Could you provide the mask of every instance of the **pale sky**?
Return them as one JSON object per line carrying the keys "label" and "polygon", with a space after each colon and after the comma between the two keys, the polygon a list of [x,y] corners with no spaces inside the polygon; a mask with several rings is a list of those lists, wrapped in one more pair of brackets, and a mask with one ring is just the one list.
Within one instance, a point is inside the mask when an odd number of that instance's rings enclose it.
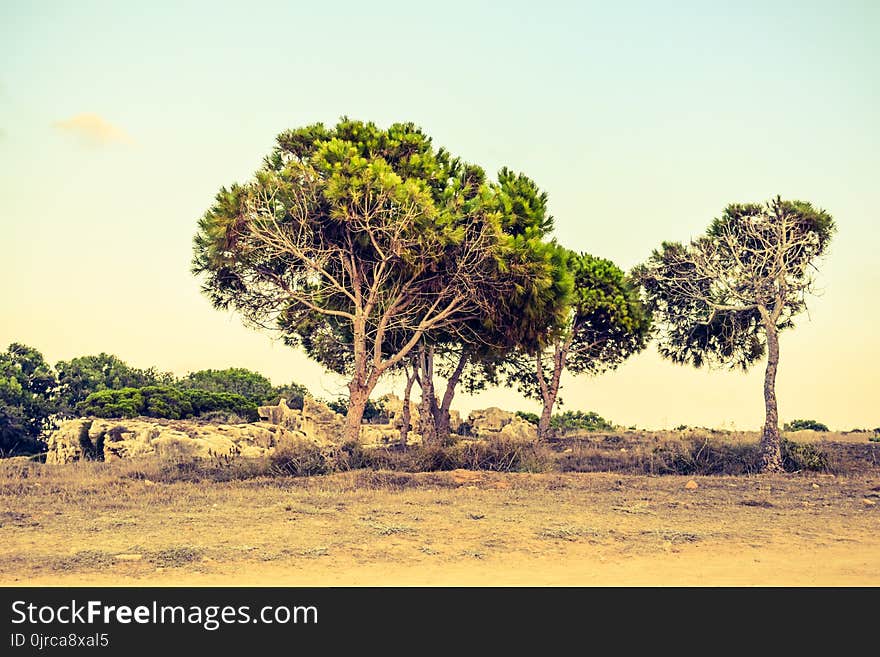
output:
{"label": "pale sky", "polygon": [[[439,3],[387,2],[40,2],[0,0],[0,349],[17,340],[41,350],[50,362],[107,351],[136,366],[175,371],[241,366],[260,371],[277,383],[296,380],[325,398],[344,392],[344,383],[298,353],[212,309],[188,269],[196,223],[221,185],[249,178],[281,130],[345,115],[379,123],[413,121],[453,152],[494,172],[505,165],[526,173],[548,191],[558,239],[569,247],[611,259],[627,270],[664,240],[686,240],[700,233],[728,202],[764,201],[774,195],[813,202],[831,212],[840,228],[822,270],[821,289],[795,330],[782,335],[778,388],[781,419],[815,418],[839,429],[880,426],[878,214],[880,186],[880,4],[872,0],[811,2],[451,2]],[[762,366],[748,373],[696,370],[664,362],[654,346],[599,379],[564,378],[565,408],[597,411],[614,422],[648,428],[694,425],[757,428],[763,420]],[[512,390],[496,389],[456,403],[463,412],[490,405],[536,411]]]}

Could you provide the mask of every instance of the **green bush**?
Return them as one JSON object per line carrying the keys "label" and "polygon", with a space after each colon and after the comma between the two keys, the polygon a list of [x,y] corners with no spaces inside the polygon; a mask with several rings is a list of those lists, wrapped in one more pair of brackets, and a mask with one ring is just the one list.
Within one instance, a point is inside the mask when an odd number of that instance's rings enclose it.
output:
{"label": "green bush", "polygon": [[240,395],[223,392],[212,392],[199,389],[179,389],[169,386],[149,386],[142,388],[125,388],[117,390],[103,390],[89,395],[86,400],[78,405],[78,411],[82,415],[106,418],[130,418],[141,416],[170,419],[186,419],[219,412],[234,414],[254,422],[257,418],[257,409],[256,404]]}
{"label": "green bush", "polygon": [[551,421],[551,427],[564,432],[577,430],[594,431],[609,431],[613,430],[613,425],[595,412],[570,411],[566,411],[552,416]]}
{"label": "green bush", "polygon": [[792,432],[804,430],[810,430],[824,432],[828,432],[829,430],[828,426],[815,420],[809,420],[797,419],[784,425],[783,430],[787,432]]}
{"label": "green bush", "polygon": [[805,470],[810,471],[826,472],[830,469],[828,455],[823,451],[810,444],[798,443],[783,438],[782,445],[783,466],[786,471],[792,472]]}
{"label": "green bush", "polygon": [[138,388],[123,388],[114,390],[108,389],[92,393],[82,402],[77,405],[77,410],[80,415],[110,418],[132,418],[142,414],[145,406],[143,396]]}
{"label": "green bush", "polygon": [[532,424],[537,425],[539,422],[539,417],[536,413],[521,411],[516,411],[516,416],[521,418]]}

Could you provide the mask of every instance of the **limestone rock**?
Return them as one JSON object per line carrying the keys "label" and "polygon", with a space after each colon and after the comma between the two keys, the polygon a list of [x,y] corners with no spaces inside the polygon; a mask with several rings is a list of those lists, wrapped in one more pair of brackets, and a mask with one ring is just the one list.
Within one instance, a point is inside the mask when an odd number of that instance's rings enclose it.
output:
{"label": "limestone rock", "polygon": [[86,459],[100,459],[109,460],[151,455],[157,455],[169,458],[205,458],[239,455],[253,457],[267,455],[285,436],[295,434],[279,425],[260,423],[236,425],[216,425],[195,421],[177,421],[146,418],[130,419],[77,419],[64,422],[48,437],[47,463],[61,464]]}
{"label": "limestone rock", "polygon": [[262,406],[258,408],[258,413],[261,421],[270,424],[283,426],[288,429],[299,430],[302,419],[302,412],[296,409],[292,409],[287,405],[286,399],[281,398],[278,405],[274,406]]}
{"label": "limestone rock", "polygon": [[520,417],[515,416],[512,420],[501,429],[498,435],[509,439],[520,441],[537,441],[538,438],[536,426]]}
{"label": "limestone rock", "polygon": [[471,431],[474,436],[483,438],[488,437],[492,437],[500,433],[504,427],[511,423],[517,417],[514,413],[508,412],[496,407],[491,407],[486,409],[474,410],[469,416],[468,421],[471,427]]}
{"label": "limestone rock", "polygon": [[315,400],[310,397],[305,397],[300,430],[310,439],[314,440],[320,444],[339,443],[344,435],[345,423],[345,418],[322,403]]}

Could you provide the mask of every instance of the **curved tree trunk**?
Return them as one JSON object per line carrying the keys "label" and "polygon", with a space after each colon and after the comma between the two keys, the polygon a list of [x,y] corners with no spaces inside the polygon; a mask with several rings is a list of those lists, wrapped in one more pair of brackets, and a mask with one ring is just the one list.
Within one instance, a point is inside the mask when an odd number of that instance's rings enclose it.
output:
{"label": "curved tree trunk", "polygon": [[766,330],[768,357],[764,383],[764,393],[766,417],[760,445],[761,453],[761,472],[780,472],[784,471],[781,450],[781,442],[778,425],[778,410],[775,386],[779,357],[779,351],[778,330],[774,323],[766,322]]}
{"label": "curved tree trunk", "polygon": [[557,342],[554,346],[553,361],[553,368],[549,380],[545,376],[541,351],[536,356],[536,373],[543,404],[542,412],[537,429],[538,439],[543,441],[553,437],[551,423],[553,408],[557,399],[562,371],[565,366],[567,354],[571,338],[562,343]]}
{"label": "curved tree trunk", "polygon": [[451,404],[454,397],[457,385],[460,380],[465,367],[468,361],[469,355],[467,352],[463,351],[455,368],[447,382],[446,388],[435,418],[436,433],[439,440],[444,443],[448,442],[450,435],[450,414]]}

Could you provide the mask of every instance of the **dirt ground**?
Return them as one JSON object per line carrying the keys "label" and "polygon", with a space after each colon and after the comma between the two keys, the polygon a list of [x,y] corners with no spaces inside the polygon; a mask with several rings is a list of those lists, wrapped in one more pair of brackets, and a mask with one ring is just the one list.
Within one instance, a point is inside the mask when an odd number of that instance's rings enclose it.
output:
{"label": "dirt ground", "polygon": [[103,463],[34,468],[27,476],[0,472],[0,585],[246,585],[315,586],[338,585],[790,585],[880,586],[880,476],[812,475],[692,478],[672,476],[657,477],[604,474],[508,474],[466,471],[414,474],[361,471],[314,478],[264,478],[235,482],[161,483],[128,477]]}

